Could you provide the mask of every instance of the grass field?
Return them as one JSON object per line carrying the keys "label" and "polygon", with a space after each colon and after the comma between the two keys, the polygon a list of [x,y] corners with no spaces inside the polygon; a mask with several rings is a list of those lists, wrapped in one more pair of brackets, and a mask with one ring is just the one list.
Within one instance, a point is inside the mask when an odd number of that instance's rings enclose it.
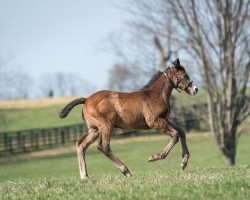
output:
{"label": "grass field", "polygon": [[[62,147],[24,154],[14,155],[4,158],[0,156],[0,199],[123,199],[219,199],[250,199],[250,151],[249,147],[250,139],[250,118],[241,126],[245,131],[240,138],[235,167],[226,167],[221,154],[209,133],[191,133],[186,136],[191,155],[189,165],[185,171],[180,170],[181,154],[181,146],[179,142],[165,160],[148,163],[147,160],[150,155],[157,153],[166,145],[168,138],[163,136],[156,135],[133,137],[135,138],[114,139],[111,143],[113,152],[127,165],[133,175],[133,178],[127,178],[122,175],[105,156],[98,151],[95,144],[88,149],[86,158],[88,169],[91,179],[83,181],[79,179],[78,167],[74,144],[69,144]],[[24,129],[48,127],[68,125],[82,122],[81,115],[81,106],[77,106],[70,114],[66,121],[56,117],[59,111],[71,98],[69,99],[53,99],[24,101],[0,102],[0,132]],[[188,100],[189,96],[181,94],[177,100],[188,105],[193,102]],[[205,98],[196,97],[201,104]]]}
{"label": "grass field", "polygon": [[112,140],[112,150],[129,168],[133,175],[133,178],[126,178],[115,168],[111,162],[96,149],[96,145],[92,145],[88,150],[87,155],[87,163],[91,179],[83,182],[79,179],[77,162],[74,150],[74,145],[66,146],[64,150],[53,156],[47,156],[29,160],[29,156],[16,158],[15,161],[11,161],[0,163],[0,198],[5,199],[250,199],[249,151],[250,135],[246,134],[242,135],[239,145],[236,159],[237,165],[234,167],[226,167],[219,151],[214,142],[209,134],[203,134],[193,133],[188,135],[188,144],[191,152],[191,156],[188,168],[184,172],[180,169],[181,153],[181,148],[179,142],[175,147],[168,157],[164,160],[151,163],[146,162],[149,156],[159,152],[167,142],[166,136],[144,136],[132,138]]}
{"label": "grass field", "polygon": [[11,109],[5,109],[0,111],[0,132],[9,131],[13,131],[26,129],[39,128],[55,127],[59,126],[70,125],[78,123],[82,123],[82,119],[81,114],[82,106],[78,106],[74,108],[71,112],[69,116],[66,120],[59,119],[58,115],[59,111],[63,108],[64,105],[53,105],[53,106],[33,108]]}
{"label": "grass field", "polygon": [[69,102],[74,99],[78,97],[62,97],[60,98],[34,99],[28,100],[18,100],[4,101],[0,101],[0,133],[6,131],[13,131],[26,129],[39,128],[44,128],[61,126],[70,125],[78,123],[82,123],[82,119],[81,114],[82,106],[78,106],[74,108],[67,119],[68,120],[62,120],[58,118],[58,114],[61,109]]}
{"label": "grass field", "polygon": [[232,200],[241,199],[245,200],[249,199],[249,181],[246,177],[246,169],[238,167],[240,168],[225,168],[189,170],[190,171],[184,173],[173,170],[160,170],[147,173],[146,172],[136,173],[135,177],[128,179],[115,175],[103,175],[99,177],[95,177],[90,180],[82,181],[75,177],[51,178],[24,180],[22,181],[8,182],[2,185],[0,189],[2,199],[80,199],[112,199],[116,200],[121,199],[172,199],[194,199],[201,200],[205,199]]}

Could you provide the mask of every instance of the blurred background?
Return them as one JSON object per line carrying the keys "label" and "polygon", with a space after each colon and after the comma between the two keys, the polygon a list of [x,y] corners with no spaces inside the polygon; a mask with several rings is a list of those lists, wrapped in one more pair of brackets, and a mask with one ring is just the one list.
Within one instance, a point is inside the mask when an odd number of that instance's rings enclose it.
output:
{"label": "blurred background", "polygon": [[[248,165],[250,134],[249,104],[250,94],[249,76],[250,70],[250,1],[219,1],[200,1],[162,0],[154,1],[132,0],[81,1],[57,0],[22,0],[0,0],[0,164],[0,181],[18,178],[78,175],[77,162],[74,150],[74,141],[83,133],[85,128],[81,118],[81,106],[77,107],[66,120],[59,120],[57,114],[66,103],[79,96],[86,97],[98,90],[107,89],[129,92],[139,89],[159,70],[164,70],[176,58],[180,58],[181,63],[186,69],[192,80],[198,85],[200,92],[194,97],[174,91],[171,98],[171,119],[186,131],[191,154],[190,168],[213,166],[236,165]],[[167,141],[163,136],[158,136],[155,132],[116,130],[114,135],[113,150],[126,163],[137,171],[149,171],[158,168],[178,168],[181,157],[180,144],[176,145],[175,149],[166,160],[144,165],[148,156],[159,151]],[[113,166],[93,145],[87,153],[90,171],[94,174],[103,173],[118,173]]]}

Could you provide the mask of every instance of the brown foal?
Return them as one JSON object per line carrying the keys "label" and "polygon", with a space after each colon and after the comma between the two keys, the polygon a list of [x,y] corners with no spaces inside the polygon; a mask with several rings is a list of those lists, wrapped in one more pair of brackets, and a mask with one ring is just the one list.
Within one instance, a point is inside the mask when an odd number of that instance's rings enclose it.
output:
{"label": "brown foal", "polygon": [[183,170],[187,165],[190,154],[186,142],[186,136],[183,130],[168,120],[170,110],[169,101],[172,90],[175,89],[184,91],[189,94],[194,95],[199,91],[190,79],[183,66],[181,66],[178,57],[170,67],[166,68],[163,72],[159,72],[150,80],[148,84],[138,91],[127,93],[105,90],[97,92],[87,98],[80,98],[71,102],[63,108],[59,115],[60,118],[65,118],[73,108],[75,106],[79,104],[84,104],[82,115],[88,129],[87,133],[82,136],[76,143],[76,148],[79,165],[80,175],[81,179],[89,178],[88,177],[85,158],[85,153],[90,144],[99,138],[97,148],[109,158],[113,163],[124,175],[128,177],[132,176],[128,169],[112,152],[110,146],[110,142],[112,130],[116,127],[129,130],[134,129],[154,129],[163,134],[169,135],[172,139],[161,152],[155,155],[150,156],[148,160],[150,162],[166,158],[169,152],[178,141],[180,139],[182,147],[182,159],[181,166]]}

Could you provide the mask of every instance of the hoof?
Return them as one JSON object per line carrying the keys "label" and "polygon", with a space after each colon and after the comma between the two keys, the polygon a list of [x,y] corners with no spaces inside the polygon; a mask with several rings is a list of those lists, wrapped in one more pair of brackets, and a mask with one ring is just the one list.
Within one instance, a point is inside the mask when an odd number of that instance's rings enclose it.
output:
{"label": "hoof", "polygon": [[181,165],[182,170],[184,170],[186,167],[188,163],[188,160],[190,156],[190,154],[185,154],[184,153],[183,158]]}
{"label": "hoof", "polygon": [[182,170],[184,170],[186,168],[187,164],[188,163],[183,163],[182,161],[181,166]]}
{"label": "hoof", "polygon": [[148,162],[151,162],[156,161],[162,159],[163,159],[167,156],[157,155],[153,155],[149,157]]}
{"label": "hoof", "polygon": [[132,174],[131,173],[130,173],[123,174],[127,177],[132,177]]}
{"label": "hoof", "polygon": [[80,180],[87,180],[91,178],[88,176],[84,176],[80,178],[82,179]]}
{"label": "hoof", "polygon": [[154,156],[153,155],[148,158],[148,162],[152,162],[156,160]]}

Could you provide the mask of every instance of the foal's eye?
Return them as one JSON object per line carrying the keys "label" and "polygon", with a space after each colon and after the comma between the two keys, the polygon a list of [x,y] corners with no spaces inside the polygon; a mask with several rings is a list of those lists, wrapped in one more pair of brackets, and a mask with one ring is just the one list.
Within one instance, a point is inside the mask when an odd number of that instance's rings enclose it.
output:
{"label": "foal's eye", "polygon": [[186,73],[183,77],[184,78],[189,79],[189,77]]}

